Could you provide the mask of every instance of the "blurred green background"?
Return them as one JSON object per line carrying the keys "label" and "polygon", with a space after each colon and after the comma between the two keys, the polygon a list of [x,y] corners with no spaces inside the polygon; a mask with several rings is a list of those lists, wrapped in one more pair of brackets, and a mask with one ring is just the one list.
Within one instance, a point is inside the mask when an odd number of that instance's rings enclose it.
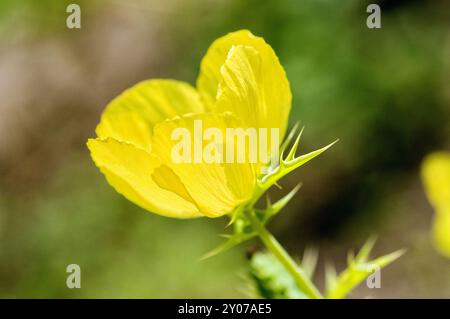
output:
{"label": "blurred green background", "polygon": [[[450,262],[433,251],[429,233],[433,212],[425,197],[419,175],[420,160],[430,151],[450,148],[450,1],[378,1],[382,11],[382,29],[368,29],[366,8],[370,1],[346,0],[261,1],[247,0],[62,1],[0,0],[0,298],[47,297],[53,298],[94,297],[176,298],[181,297],[249,297],[245,251],[251,243],[199,263],[199,257],[219,243],[227,221],[204,219],[184,221],[168,219],[147,213],[125,200],[110,187],[91,161],[85,143],[92,136],[104,106],[124,89],[146,78],[174,78],[194,83],[201,58],[214,39],[231,31],[246,28],[263,37],[273,46],[286,70],[294,96],[290,123],[299,121],[306,126],[301,152],[307,152],[340,138],[340,142],[329,151],[282,181],[283,191],[273,190],[273,199],[303,181],[303,187],[287,208],[269,227],[294,255],[300,256],[305,246],[312,245],[320,249],[319,271],[327,260],[335,262],[338,269],[343,269],[348,249],[357,248],[372,234],[379,234],[375,254],[383,254],[405,247],[408,253],[382,272],[381,289],[358,288],[351,297],[450,297]],[[66,27],[66,6],[73,1],[81,6],[83,28],[70,30]],[[73,263],[81,266],[81,289],[67,289],[66,284],[66,266]],[[320,286],[323,281],[323,270],[315,274]]]}

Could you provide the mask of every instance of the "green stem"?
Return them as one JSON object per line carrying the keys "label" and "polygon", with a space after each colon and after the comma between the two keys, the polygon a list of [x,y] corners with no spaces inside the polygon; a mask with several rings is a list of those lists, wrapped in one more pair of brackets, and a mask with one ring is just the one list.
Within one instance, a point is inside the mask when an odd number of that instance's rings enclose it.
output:
{"label": "green stem", "polygon": [[281,263],[292,276],[296,282],[298,286],[309,298],[314,299],[319,299],[323,298],[323,297],[315,286],[280,244],[266,228],[261,223],[254,214],[253,212],[249,212],[247,216],[253,228],[267,248]]}

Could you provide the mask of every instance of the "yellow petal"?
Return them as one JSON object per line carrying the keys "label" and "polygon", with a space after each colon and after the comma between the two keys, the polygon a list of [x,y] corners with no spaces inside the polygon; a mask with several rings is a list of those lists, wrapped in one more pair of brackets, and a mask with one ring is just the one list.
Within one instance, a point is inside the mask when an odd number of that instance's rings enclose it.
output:
{"label": "yellow petal", "polygon": [[276,127],[280,129],[280,139],[284,136],[291,105],[291,92],[285,72],[272,48],[261,38],[255,36],[245,29],[227,35],[215,41],[211,46],[202,61],[197,86],[198,90],[205,102],[213,108],[217,99],[219,104],[213,109],[217,112],[231,111],[252,127]]}
{"label": "yellow petal", "polygon": [[109,138],[105,140],[97,139],[89,139],[87,144],[95,163],[103,173],[111,186],[118,192],[137,205],[145,209],[164,216],[180,218],[186,218],[202,216],[177,176],[169,169],[163,165],[159,159],[143,150],[127,143]]}
{"label": "yellow petal", "polygon": [[190,85],[186,83],[173,80],[148,80],[139,83],[124,92],[108,104],[102,115],[100,124],[96,128],[97,136],[102,139],[111,137],[119,141],[125,141],[146,150],[150,150],[152,129],[155,124],[169,118],[189,113],[203,112],[204,108],[199,96],[195,89]]}
{"label": "yellow petal", "polygon": [[446,257],[450,257],[450,209],[444,211],[438,211],[434,218],[433,229],[433,239],[436,250]]}
{"label": "yellow petal", "polygon": [[[238,120],[230,114],[205,113],[188,115],[163,122],[155,126],[153,137],[152,153],[159,157],[180,179],[187,191],[194,200],[202,214],[211,217],[217,217],[229,213],[239,205],[250,199],[254,191],[255,181],[254,168],[252,164],[247,162],[241,163],[206,162],[203,153],[211,143],[217,142],[217,151],[225,156],[226,146],[226,128],[240,127]],[[186,161],[175,160],[172,153],[176,146],[183,141],[173,134],[181,129],[185,131],[191,142],[185,148],[182,153],[190,153]],[[210,128],[217,130],[222,135],[222,140],[203,140],[203,134]]]}
{"label": "yellow petal", "polygon": [[435,208],[450,207],[450,153],[444,152],[436,152],[427,156],[422,165],[422,178],[424,182],[426,191],[430,201]]}

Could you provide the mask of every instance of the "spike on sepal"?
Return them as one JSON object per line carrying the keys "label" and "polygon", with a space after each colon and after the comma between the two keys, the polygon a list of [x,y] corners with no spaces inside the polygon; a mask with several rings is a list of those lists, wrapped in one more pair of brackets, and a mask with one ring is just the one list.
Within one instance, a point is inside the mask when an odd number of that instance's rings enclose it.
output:
{"label": "spike on sepal", "polygon": [[376,242],[377,238],[376,236],[372,236],[366,241],[359,251],[358,254],[355,259],[356,263],[362,263],[367,261],[371,253]]}
{"label": "spike on sepal", "polygon": [[267,195],[266,199],[266,203],[267,205],[265,209],[255,209],[256,214],[263,224],[267,223],[270,218],[271,218],[280,212],[290,201],[295,195],[301,187],[302,185],[300,182],[298,185],[293,188],[290,192],[280,199],[274,203],[272,203]]}
{"label": "spike on sepal", "polygon": [[325,267],[325,284],[327,291],[330,290],[334,289],[335,286],[337,281],[337,274],[336,269],[333,263],[329,262],[326,262]]}
{"label": "spike on sepal", "polygon": [[260,189],[266,190],[276,183],[280,179],[292,171],[308,162],[317,156],[321,154],[330,148],[340,140],[337,140],[324,147],[306,154],[295,157],[295,153],[297,149],[298,145],[297,141],[299,141],[301,136],[302,130],[299,135],[291,150],[286,158],[284,158],[284,149],[281,153],[279,162],[279,166],[269,173],[261,178],[258,182]]}
{"label": "spike on sepal", "polygon": [[224,242],[202,256],[201,256],[199,260],[202,261],[208,259],[226,251],[232,248],[245,241],[250,239],[257,235],[254,233],[250,233],[246,234],[239,234],[229,235],[229,238]]}
{"label": "spike on sepal", "polygon": [[295,158],[296,151],[297,151],[300,140],[304,130],[304,127],[303,127],[298,134],[295,141],[288,154],[284,160],[285,161],[289,161]]}
{"label": "spike on sepal", "polygon": [[296,122],[294,126],[293,126],[285,140],[283,142],[280,148],[280,154],[284,153],[284,152],[287,148],[296,134],[299,127],[299,122]]}
{"label": "spike on sepal", "polygon": [[304,251],[303,257],[300,264],[308,278],[312,279],[314,275],[316,268],[318,260],[319,255],[319,251],[315,248],[311,247],[307,247]]}

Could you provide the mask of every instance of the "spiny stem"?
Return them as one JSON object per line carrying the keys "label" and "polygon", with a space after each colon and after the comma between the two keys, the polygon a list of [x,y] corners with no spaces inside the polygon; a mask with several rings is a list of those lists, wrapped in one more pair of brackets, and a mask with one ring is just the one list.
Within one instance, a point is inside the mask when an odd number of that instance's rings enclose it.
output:
{"label": "spiny stem", "polygon": [[305,274],[303,271],[295,262],[281,245],[256,217],[253,212],[247,212],[247,216],[253,228],[260,238],[268,250],[270,250],[272,253],[292,276],[301,290],[311,299],[321,299],[323,297],[315,286]]}

